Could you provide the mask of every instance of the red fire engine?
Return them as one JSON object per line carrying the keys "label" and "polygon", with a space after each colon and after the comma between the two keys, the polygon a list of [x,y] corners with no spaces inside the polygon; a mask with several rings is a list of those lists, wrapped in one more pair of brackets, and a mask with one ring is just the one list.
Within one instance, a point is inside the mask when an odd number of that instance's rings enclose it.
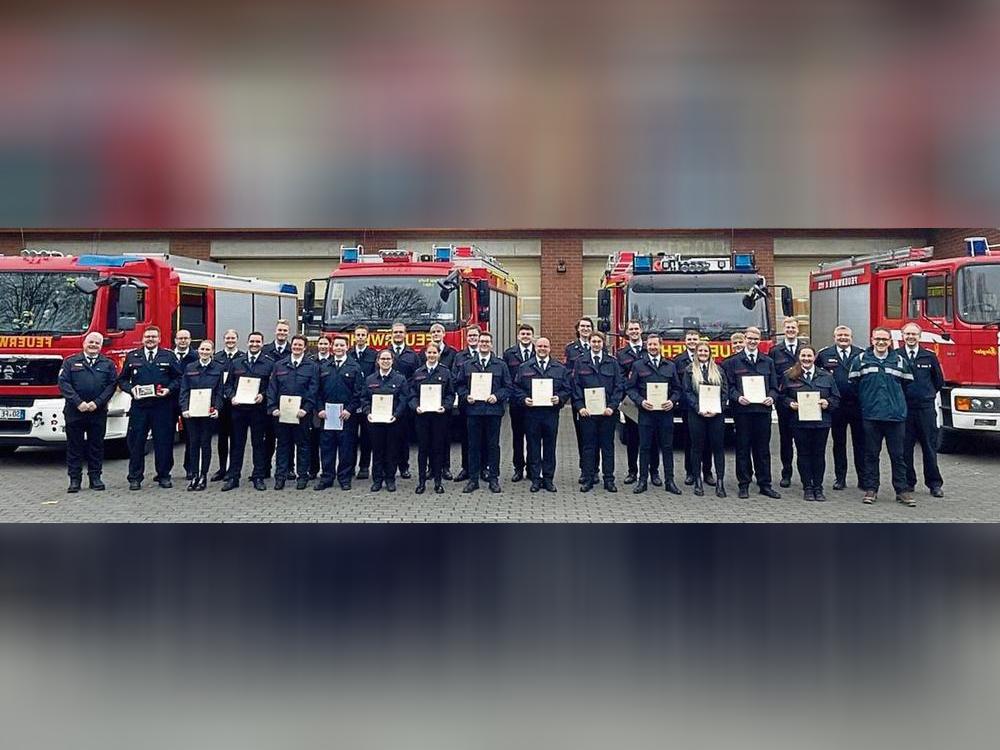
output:
{"label": "red fire engine", "polygon": [[[104,334],[104,353],[120,365],[126,352],[141,346],[143,328],[153,324],[161,328],[161,346],[172,347],[174,331],[188,328],[196,344],[206,337],[221,345],[221,333],[232,327],[244,336],[255,328],[270,333],[279,318],[296,319],[297,297],[294,285],[226,275],[224,265],[194,259],[158,254],[64,256],[58,252],[24,251],[20,257],[0,257],[0,454],[11,453],[22,445],[57,445],[65,442],[62,400],[56,383],[64,357],[80,352],[85,336],[92,331]],[[124,438],[131,398],[118,391],[110,402],[107,440]]]}
{"label": "red fire engine", "polygon": [[810,277],[811,329],[815,340],[831,339],[835,325],[851,326],[857,346],[869,347],[870,331],[877,326],[889,328],[897,344],[902,340],[901,330],[906,323],[917,322],[923,330],[921,344],[938,354],[947,384],[940,395],[941,451],[953,450],[960,433],[1000,432],[1000,258],[990,250],[985,238],[967,238],[968,256],[933,260],[933,248],[902,248],[823,264]]}
{"label": "red fire engine", "polygon": [[[720,360],[732,354],[729,336],[750,326],[760,327],[762,334],[761,351],[770,349],[773,328],[769,300],[772,295],[763,276],[758,275],[753,253],[735,253],[730,257],[683,257],[679,255],[621,252],[609,258],[598,296],[598,329],[612,334],[611,347],[615,349],[624,342],[627,322],[638,319],[646,333],[659,333],[663,338],[663,352],[671,358],[684,352],[684,330],[697,329],[710,340],[713,356]],[[791,315],[791,290],[780,286],[781,305],[785,315]]]}
{"label": "red fire engine", "polygon": [[[344,334],[353,342],[354,325],[365,324],[371,328],[369,342],[376,349],[389,345],[391,324],[398,321],[407,325],[406,345],[419,350],[430,340],[428,330],[433,323],[440,323],[446,328],[445,341],[459,350],[465,346],[465,326],[479,324],[493,333],[494,350],[500,352],[514,343],[519,316],[516,282],[497,260],[470,246],[439,246],[426,253],[402,249],[381,251],[377,254],[365,254],[362,246],[341,248],[341,262],[328,279],[310,280],[305,286],[303,319],[305,324],[318,323],[324,335]],[[327,284],[317,297],[317,284]],[[317,298],[323,301],[321,308],[316,305]]]}

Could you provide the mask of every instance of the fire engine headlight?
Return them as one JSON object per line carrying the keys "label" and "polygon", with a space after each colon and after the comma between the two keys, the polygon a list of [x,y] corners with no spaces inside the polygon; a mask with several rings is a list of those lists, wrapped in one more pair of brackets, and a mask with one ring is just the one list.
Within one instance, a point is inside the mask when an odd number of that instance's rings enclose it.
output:
{"label": "fire engine headlight", "polygon": [[982,400],[974,397],[971,401],[971,405],[973,410],[979,410],[982,408],[983,404]]}
{"label": "fire engine headlight", "polygon": [[965,396],[959,396],[955,398],[955,409],[959,411],[972,411],[972,398]]}
{"label": "fire engine headlight", "polygon": [[987,399],[983,404],[984,410],[993,412],[996,408],[996,403],[994,399]]}

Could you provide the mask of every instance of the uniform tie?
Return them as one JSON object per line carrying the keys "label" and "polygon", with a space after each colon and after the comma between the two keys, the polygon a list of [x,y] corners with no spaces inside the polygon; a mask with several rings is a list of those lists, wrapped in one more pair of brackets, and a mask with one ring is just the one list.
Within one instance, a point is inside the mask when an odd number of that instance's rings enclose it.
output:
{"label": "uniform tie", "polygon": [[748,357],[750,364],[755,366],[756,362],[756,355],[751,353]]}
{"label": "uniform tie", "polygon": [[527,358],[528,360],[530,355],[530,351],[528,348],[524,348],[523,350],[522,348],[522,361],[527,361]]}
{"label": "uniform tie", "polygon": [[659,357],[652,358],[652,362],[654,369],[658,369],[660,360],[659,361]]}
{"label": "uniform tie", "polygon": [[846,364],[847,358],[848,350],[844,349],[840,349],[840,358],[842,363]]}
{"label": "uniform tie", "polygon": [[481,368],[484,369],[487,367],[488,360],[486,359],[482,359],[480,360]]}
{"label": "uniform tie", "polygon": [[811,384],[813,376],[813,372],[811,370],[804,373],[805,381],[807,384]]}
{"label": "uniform tie", "polygon": [[95,362],[95,358],[91,357],[87,357],[87,361],[88,367],[93,367]]}
{"label": "uniform tie", "polygon": [[595,355],[594,358],[593,362],[595,367],[600,367],[601,362],[601,358],[600,355]]}
{"label": "uniform tie", "polygon": [[707,382],[709,377],[708,374],[708,368],[706,364],[701,365],[702,381]]}
{"label": "uniform tie", "polygon": [[152,351],[148,350],[147,351],[147,362],[152,365],[154,359]]}
{"label": "uniform tie", "polygon": [[251,368],[254,366],[257,358],[256,356],[251,356],[249,359],[249,364]]}
{"label": "uniform tie", "polygon": [[546,371],[547,365],[547,359],[543,359],[538,362],[543,373]]}

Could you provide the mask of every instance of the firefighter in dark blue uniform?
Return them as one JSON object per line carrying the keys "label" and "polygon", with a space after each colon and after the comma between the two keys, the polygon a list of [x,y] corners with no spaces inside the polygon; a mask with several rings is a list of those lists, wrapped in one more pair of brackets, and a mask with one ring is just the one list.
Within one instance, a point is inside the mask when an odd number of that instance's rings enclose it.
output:
{"label": "firefighter in dark blue uniform", "polygon": [[[714,486],[716,481],[712,473],[711,454],[703,454],[703,460],[700,465],[695,463],[692,458],[690,433],[688,425],[689,413],[688,405],[682,403],[680,411],[681,423],[679,429],[675,423],[674,443],[683,446],[685,475],[684,484],[690,486],[694,484],[697,476],[702,476],[705,485]],[[679,381],[683,382],[684,377],[692,362],[696,357],[696,350],[699,343],[702,339],[701,333],[694,329],[690,329],[685,332],[685,351],[673,359]],[[684,394],[682,388],[682,399]]]}
{"label": "firefighter in dark blue uniform", "polygon": [[[511,482],[523,481],[526,464],[525,420],[527,411],[522,399],[511,399],[509,406],[509,412],[512,435],[512,452],[513,472]],[[518,342],[503,352],[502,358],[507,366],[512,378],[514,378],[522,365],[534,357],[534,352],[532,342],[534,335],[534,329],[530,324],[522,323],[519,327],[517,332]]]}
{"label": "firefighter in dark blue uniform", "polygon": [[[792,317],[786,317],[783,322],[784,338],[771,349],[770,356],[774,364],[779,386],[786,370],[798,362],[798,348],[803,342],[798,339],[799,329],[798,321]],[[792,412],[779,398],[776,405],[779,435],[781,470],[780,486],[784,488],[789,487],[793,470],[794,452],[794,443],[792,433]]]}
{"label": "firefighter in dark blue uniform", "polygon": [[[175,333],[174,340],[175,345],[173,351],[178,360],[182,374],[189,363],[196,361],[198,357],[196,350],[191,347],[192,336],[187,329],[180,329]],[[175,400],[177,407],[176,412],[181,424],[181,435],[184,446],[183,466],[186,480],[190,481],[194,477],[192,472],[188,429],[184,419],[180,415],[179,403]]]}
{"label": "firefighter in dark blue uniform", "polygon": [[[263,354],[263,335],[259,332],[252,332],[247,338],[247,350],[246,357],[232,365],[224,390],[224,399],[231,404],[233,425],[229,469],[221,491],[229,491],[238,487],[242,472],[248,433],[251,445],[252,465],[251,480],[255,490],[263,491],[267,488],[263,480],[271,473],[266,447],[266,427],[271,421],[267,413],[266,397],[270,378],[275,362]],[[257,392],[252,403],[234,403],[241,378],[257,379]]]}
{"label": "firefighter in dark blue uniform", "polygon": [[[391,329],[391,342],[390,347],[393,353],[394,359],[393,367],[398,372],[408,381],[421,363],[418,353],[405,343],[407,332],[405,324],[398,322],[393,322]],[[410,452],[410,437],[413,433],[412,415],[407,408],[399,418],[400,438],[395,443],[399,452],[396,463],[398,467],[400,478],[405,479],[411,478],[409,458]]]}
{"label": "firefighter in dark blue uniform", "polygon": [[[471,493],[479,488],[479,479],[485,471],[488,478],[490,490],[495,493],[501,492],[499,480],[500,432],[505,406],[510,394],[512,383],[508,368],[503,361],[492,353],[492,334],[483,331],[479,336],[477,357],[465,362],[462,374],[456,379],[455,388],[460,400],[466,403],[467,427],[469,446],[469,480],[462,492]],[[474,400],[471,390],[472,373],[491,373],[491,392],[486,400]]]}
{"label": "firefighter in dark blue uniform", "polygon": [[[742,353],[727,360],[726,373],[730,390],[729,394],[730,408],[734,419],[736,438],[736,473],[738,484],[738,498],[749,499],[749,486],[755,474],[761,495],[779,500],[781,496],[772,486],[770,445],[772,407],[779,396],[777,376],[771,359],[759,351],[761,332],[757,327],[749,327],[745,333],[745,347]],[[762,377],[764,385],[764,400],[760,403],[752,403],[743,394],[743,377]]]}
{"label": "firefighter in dark blue uniform", "polygon": [[[796,447],[797,466],[803,487],[805,501],[826,501],[823,487],[826,464],[826,449],[831,423],[831,415],[837,410],[840,398],[839,391],[833,374],[818,366],[815,348],[802,344],[798,349],[798,362],[786,371],[781,388],[781,396],[792,415],[791,427]],[[819,421],[801,419],[798,394],[808,391],[818,392],[821,417]]]}
{"label": "firefighter in dark blue uniform", "polygon": [[[454,390],[451,371],[440,362],[440,355],[444,345],[430,340],[422,353],[423,363],[415,372],[409,384],[410,394],[409,408],[414,412],[414,424],[418,446],[418,483],[415,489],[416,494],[423,494],[426,490],[427,478],[433,478],[435,493],[440,494],[444,492],[442,483],[444,466],[449,446],[449,421],[451,406],[454,400]],[[423,411],[421,407],[421,390],[424,385],[440,387],[440,408],[435,411]]]}
{"label": "firefighter in dark blue uniform", "polygon": [[155,479],[161,488],[173,487],[170,475],[173,465],[173,442],[175,431],[176,400],[181,373],[180,364],[172,351],[160,348],[160,330],[151,325],[144,331],[142,348],[130,352],[126,355],[118,382],[121,389],[133,396],[129,414],[127,443],[130,456],[128,474],[129,490],[140,490],[144,475],[146,438],[152,432],[156,474]]}
{"label": "firefighter in dark blue uniform", "polygon": [[860,407],[853,387],[847,379],[851,363],[864,350],[853,345],[853,332],[848,326],[837,326],[834,330],[835,345],[824,348],[817,354],[816,363],[833,375],[840,394],[839,407],[830,415],[832,448],[834,463],[834,480],[832,488],[839,491],[845,489],[848,466],[847,451],[848,430],[850,436],[856,480],[859,487],[864,473],[864,435]]}
{"label": "firefighter in dark blue uniform", "polygon": [[[203,491],[207,487],[209,470],[212,453],[212,436],[216,432],[223,399],[223,376],[225,365],[213,359],[214,343],[206,338],[198,346],[198,360],[187,365],[181,379],[179,402],[181,412],[190,431],[189,438],[193,476],[187,488],[188,491]],[[209,414],[205,416],[191,415],[191,393],[196,390],[209,390]]]}
{"label": "firefighter in dark blue uniform", "polygon": [[[446,331],[444,326],[438,322],[430,325],[429,332],[431,340],[439,346],[440,353],[439,364],[447,368],[453,376],[456,371],[455,359],[459,352],[445,342],[444,338]],[[441,475],[443,480],[453,480],[450,461],[450,447],[456,426],[459,421],[457,411],[454,407],[454,396],[451,402],[443,404],[447,418],[445,421],[447,433]],[[421,365],[426,365],[426,356],[422,351],[419,356]]]}
{"label": "firefighter in dark blue uniform", "polygon": [[[348,342],[345,336],[336,336],[331,344],[332,356],[320,365],[317,406],[319,419],[321,469],[321,480],[315,485],[315,490],[320,491],[332,487],[335,477],[342,491],[351,489],[355,463],[355,446],[352,420],[357,421],[364,378],[360,366],[347,356]],[[341,429],[325,430],[326,404],[341,404]]]}
{"label": "firefighter in dark blue uniform", "polygon": [[[582,435],[583,462],[585,481],[579,489],[583,492],[588,492],[597,484],[598,464],[599,455],[604,489],[609,492],[617,492],[615,481],[615,453],[614,438],[620,404],[624,394],[624,382],[619,364],[615,358],[604,351],[604,335],[594,331],[589,338],[589,353],[581,354],[575,361],[572,379],[573,393],[573,408],[578,417]],[[605,409],[600,413],[593,413],[586,408],[586,388],[604,388]]]}
{"label": "firefighter in dark blue uniform", "polygon": [[[231,404],[224,399],[217,421],[217,448],[219,463],[219,469],[211,476],[210,481],[221,481],[228,475],[232,430],[232,413]],[[245,357],[245,352],[238,349],[239,335],[235,329],[229,329],[224,332],[223,339],[224,344],[222,349],[215,353],[214,360],[222,367],[224,386],[228,381],[232,370],[237,361]]]}
{"label": "firefighter in dark blue uniform", "polygon": [[[376,368],[377,351],[368,345],[369,328],[364,325],[357,325],[354,330],[354,339],[348,354],[349,358],[358,364],[364,379],[373,374]],[[353,429],[355,433],[355,441],[358,448],[358,459],[356,475],[357,479],[366,479],[370,477],[371,454],[371,446],[368,421],[364,419],[356,419],[353,424]]]}
{"label": "firefighter in dark blue uniform", "polygon": [[903,451],[909,492],[914,492],[917,481],[914,460],[914,449],[917,444],[921,446],[924,482],[933,497],[943,498],[943,479],[938,465],[937,454],[938,432],[936,408],[936,397],[944,385],[944,377],[940,361],[933,351],[919,346],[922,329],[915,323],[907,323],[902,330],[904,340],[900,352],[907,358],[914,380],[906,390],[907,414]]}
{"label": "firefighter in dark blue uniform", "polygon": [[[725,472],[725,456],[724,447],[725,423],[723,414],[728,401],[728,383],[724,369],[715,363],[708,342],[700,342],[695,349],[695,358],[681,376],[683,395],[683,408],[687,411],[692,465],[700,468],[703,464],[703,457],[714,460],[716,472],[715,481],[715,495],[724,499],[727,495],[724,484]],[[702,409],[701,397],[703,385],[719,387],[720,391],[720,411]],[[699,472],[694,477],[694,495],[704,496],[703,475]]]}
{"label": "firefighter in dark blue uniform", "polygon": [[[263,347],[262,354],[274,363],[278,362],[288,357],[291,353],[289,340],[290,326],[288,320],[280,319],[276,322],[274,340]],[[272,419],[268,419],[266,427],[266,437],[265,441],[268,471],[267,477],[271,476],[271,467],[275,452],[276,439],[275,430],[276,422]]]}
{"label": "firefighter in dark blue uniform", "polygon": [[[638,321],[629,321],[626,327],[627,341],[617,352],[616,358],[622,370],[623,380],[628,381],[633,363],[638,359],[643,359],[646,355],[642,337],[642,327]],[[639,437],[638,422],[625,415],[623,425],[624,441],[626,445],[627,463],[627,475],[623,483],[627,485],[633,484],[637,481],[638,471]],[[654,451],[650,457],[650,475],[659,477],[659,455]]]}
{"label": "firefighter in dark blue uniform", "polygon": [[108,414],[108,404],[117,387],[118,372],[113,361],[100,353],[104,338],[100,333],[92,332],[85,337],[83,352],[66,358],[61,368],[58,379],[59,390],[65,400],[64,417],[67,442],[67,472],[69,476],[68,493],[77,493],[81,488],[83,462],[86,458],[90,489],[105,490],[102,479],[104,446]]}
{"label": "firefighter in dark blue uniform", "polygon": [[[650,455],[655,445],[659,445],[663,466],[664,490],[673,494],[682,494],[674,481],[673,444],[674,410],[681,400],[680,385],[675,365],[661,356],[660,337],[656,334],[648,334],[646,341],[647,359],[634,362],[627,386],[627,395],[638,408],[639,416],[640,453],[639,458],[639,478],[632,492],[638,494],[646,491],[649,474]],[[667,400],[658,404],[651,402],[647,399],[649,383],[667,383]]]}
{"label": "firefighter in dark blue uniform", "polygon": [[[320,398],[317,402],[317,411],[314,415],[310,425],[309,437],[310,451],[310,479],[316,479],[321,470],[320,447],[324,422],[319,417],[318,412],[324,404]],[[324,335],[320,335],[316,342],[316,351],[306,355],[317,363],[321,378],[326,366],[331,362],[331,339]]]}
{"label": "firefighter in dark blue uniform", "polygon": [[[455,476],[455,482],[469,481],[470,477],[468,469],[469,465],[468,456],[468,429],[466,409],[468,405],[463,399],[457,399],[456,418],[454,425],[453,435],[460,444],[461,468],[459,474]],[[454,365],[451,369],[453,380],[453,386],[457,387],[457,381],[461,376],[467,363],[476,357],[478,353],[478,340],[481,332],[479,326],[473,325],[466,328],[466,337],[467,345],[462,349],[457,351],[454,360]]]}
{"label": "firefighter in dark blue uniform", "polygon": [[[587,316],[579,319],[575,327],[577,338],[567,344],[564,350],[564,363],[572,377],[575,360],[584,354],[589,354],[589,337],[594,329],[593,320]],[[586,474],[584,467],[584,457],[581,427],[577,410],[573,408],[572,413],[579,457],[579,467],[580,471],[579,484],[585,484]]]}
{"label": "firefighter in dark blue uniform", "polygon": [[[408,406],[408,387],[406,378],[394,368],[392,349],[385,349],[378,353],[376,371],[365,380],[361,396],[362,400],[361,411],[369,424],[372,443],[372,479],[371,492],[379,492],[383,486],[390,492],[396,492],[395,476],[397,469],[397,461],[400,453],[397,443],[409,438],[401,432],[401,418]],[[392,395],[392,408],[391,421],[387,423],[373,421],[372,408],[374,395]]]}
{"label": "firefighter in dark blue uniform", "polygon": [[[550,492],[555,492],[554,478],[556,465],[557,443],[560,410],[572,397],[571,378],[566,366],[551,357],[551,344],[548,338],[541,337],[536,340],[534,345],[535,357],[520,365],[514,380],[514,400],[520,401],[526,410],[525,421],[525,431],[527,443],[527,472],[531,482],[530,491],[537,492],[543,488]],[[552,398],[548,404],[535,404],[532,399],[532,382],[538,379],[552,379]]]}
{"label": "firefighter in dark blue uniform", "polygon": [[[304,490],[308,486],[309,462],[308,425],[315,407],[318,386],[319,368],[315,362],[305,357],[307,341],[303,335],[292,336],[290,347],[291,355],[275,364],[268,385],[267,399],[268,409],[273,419],[276,441],[274,490],[282,490],[288,477],[297,473],[296,490]],[[281,396],[297,396],[301,399],[295,423],[284,423],[279,420]],[[293,453],[295,457],[295,470],[291,469]]]}

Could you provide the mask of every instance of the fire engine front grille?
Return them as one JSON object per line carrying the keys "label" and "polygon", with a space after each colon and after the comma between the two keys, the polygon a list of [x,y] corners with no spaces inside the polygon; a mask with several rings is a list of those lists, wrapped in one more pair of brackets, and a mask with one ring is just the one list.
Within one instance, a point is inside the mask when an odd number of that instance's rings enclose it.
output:
{"label": "fire engine front grille", "polygon": [[31,407],[34,403],[36,397],[28,396],[9,396],[5,395],[0,397],[0,408],[8,407],[25,408]]}
{"label": "fire engine front grille", "polygon": [[21,386],[47,386],[56,385],[62,362],[60,358],[50,358],[38,359],[13,356],[0,356],[0,386],[16,385]]}
{"label": "fire engine front grille", "polygon": [[31,421],[0,420],[0,433],[13,434],[26,434],[30,432],[31,428]]}

